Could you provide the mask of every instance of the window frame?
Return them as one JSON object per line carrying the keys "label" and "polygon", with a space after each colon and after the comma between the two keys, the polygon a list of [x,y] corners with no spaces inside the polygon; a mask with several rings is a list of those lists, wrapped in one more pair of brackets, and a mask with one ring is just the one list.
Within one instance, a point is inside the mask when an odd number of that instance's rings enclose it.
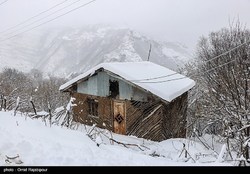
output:
{"label": "window frame", "polygon": [[88,108],[88,116],[92,117],[99,118],[99,114],[98,109],[99,106],[98,101],[97,99],[89,98],[87,98]]}

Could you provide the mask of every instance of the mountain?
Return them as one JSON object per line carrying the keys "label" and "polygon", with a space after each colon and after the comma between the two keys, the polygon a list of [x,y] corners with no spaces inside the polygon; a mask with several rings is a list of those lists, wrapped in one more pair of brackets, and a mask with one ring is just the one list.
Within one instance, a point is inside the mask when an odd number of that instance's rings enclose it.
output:
{"label": "mountain", "polygon": [[157,63],[173,70],[176,70],[187,62],[191,56],[186,47],[178,43],[168,42],[158,42],[129,29],[119,28],[115,28],[104,26],[91,26],[78,29],[68,28],[54,28],[32,31],[11,39],[4,42],[0,43],[0,69],[6,67],[12,67],[27,72],[33,68],[38,69],[47,74],[51,74],[65,77],[73,73],[81,73],[102,62],[125,61],[138,61],[147,60],[150,46],[151,45],[150,61]]}

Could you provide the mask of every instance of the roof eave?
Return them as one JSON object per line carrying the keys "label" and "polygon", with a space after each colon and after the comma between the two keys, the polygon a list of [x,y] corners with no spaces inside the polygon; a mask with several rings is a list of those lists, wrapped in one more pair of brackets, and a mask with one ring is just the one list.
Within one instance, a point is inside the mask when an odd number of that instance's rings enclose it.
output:
{"label": "roof eave", "polygon": [[97,69],[96,69],[94,73],[90,73],[84,77],[83,77],[80,79],[76,81],[71,84],[70,84],[67,86],[61,89],[58,89],[62,92],[70,92],[68,90],[73,87],[73,86],[82,82],[86,80],[98,72],[102,71],[105,69],[102,67]]}

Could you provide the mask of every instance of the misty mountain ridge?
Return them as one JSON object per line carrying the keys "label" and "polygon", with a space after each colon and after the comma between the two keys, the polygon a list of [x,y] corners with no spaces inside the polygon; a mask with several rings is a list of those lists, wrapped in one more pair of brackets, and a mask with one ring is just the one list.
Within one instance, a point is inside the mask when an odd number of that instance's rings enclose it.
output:
{"label": "misty mountain ridge", "polygon": [[57,76],[66,77],[71,74],[84,72],[96,65],[103,62],[129,62],[144,61],[148,59],[150,44],[152,45],[150,57],[150,61],[161,65],[171,69],[176,70],[184,65],[191,57],[188,48],[179,43],[171,42],[159,42],[142,35],[135,31],[123,28],[116,28],[104,26],[92,26],[78,29],[68,28],[53,28],[33,31],[21,35],[0,44],[0,71],[5,67],[15,68],[21,71],[27,72],[33,69],[37,69],[48,75],[49,74]]}

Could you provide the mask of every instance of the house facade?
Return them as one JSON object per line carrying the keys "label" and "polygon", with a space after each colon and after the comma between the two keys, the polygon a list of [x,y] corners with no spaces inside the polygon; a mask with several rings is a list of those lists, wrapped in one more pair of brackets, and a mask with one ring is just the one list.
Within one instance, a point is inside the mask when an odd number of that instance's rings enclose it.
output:
{"label": "house facade", "polygon": [[60,91],[69,92],[74,99],[75,97],[73,111],[73,120],[84,124],[91,125],[96,124],[98,127],[107,129],[119,134],[132,135],[156,141],[161,141],[169,138],[180,137],[185,137],[186,116],[188,92],[194,85],[195,81],[159,65],[149,62],[123,62],[119,63],[104,63],[100,64],[83,74],[73,79],[60,87]]}

